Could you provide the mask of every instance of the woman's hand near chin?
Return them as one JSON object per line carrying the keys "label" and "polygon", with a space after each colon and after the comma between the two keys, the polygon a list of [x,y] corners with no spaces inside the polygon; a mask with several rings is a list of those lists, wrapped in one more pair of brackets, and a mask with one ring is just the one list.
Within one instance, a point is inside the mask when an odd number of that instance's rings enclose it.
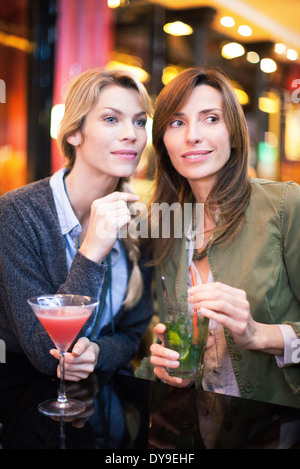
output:
{"label": "woman's hand near chin", "polygon": [[111,250],[117,238],[120,229],[131,221],[131,215],[126,202],[136,202],[140,198],[134,194],[122,192],[114,192],[100,199],[95,200],[92,204],[89,223],[86,235],[82,244],[79,250],[84,256],[95,262],[100,263]]}

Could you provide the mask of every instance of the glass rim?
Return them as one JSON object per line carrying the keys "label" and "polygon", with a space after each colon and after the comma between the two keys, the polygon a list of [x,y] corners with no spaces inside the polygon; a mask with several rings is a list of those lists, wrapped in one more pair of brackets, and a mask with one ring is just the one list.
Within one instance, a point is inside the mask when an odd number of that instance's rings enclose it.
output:
{"label": "glass rim", "polygon": [[[43,295],[38,295],[27,299],[27,302],[31,305],[38,306],[39,304],[39,300],[51,300],[67,298],[71,298],[79,300],[81,297],[82,301],[82,305],[78,304],[71,305],[73,304],[57,305],[58,306],[64,307],[79,306],[95,306],[100,302],[96,299],[86,295],[72,294],[41,294]],[[53,307],[53,304],[48,304],[50,305],[43,304],[43,307]]]}

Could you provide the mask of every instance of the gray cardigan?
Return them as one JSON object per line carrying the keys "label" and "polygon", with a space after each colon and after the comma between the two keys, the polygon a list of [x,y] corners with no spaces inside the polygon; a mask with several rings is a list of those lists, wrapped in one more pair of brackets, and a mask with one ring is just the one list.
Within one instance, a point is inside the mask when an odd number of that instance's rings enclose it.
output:
{"label": "gray cardigan", "polygon": [[[66,261],[65,242],[61,232],[51,188],[49,184],[50,179],[46,178],[5,194],[0,199],[0,339],[5,341],[7,351],[27,355],[33,366],[43,373],[56,374],[57,361],[48,352],[54,345],[26,302],[28,298],[42,294],[59,293],[83,294],[96,298],[107,267],[89,260],[78,252],[68,273]],[[147,258],[141,257],[140,267],[144,277],[144,289],[142,298],[136,306],[129,310],[120,309],[114,320],[115,334],[112,336],[111,325],[106,326],[101,332],[101,336],[96,341],[101,349],[97,366],[104,371],[114,371],[127,365],[137,352],[141,338],[151,319],[153,312],[151,286],[152,271],[145,266]],[[93,314],[80,333],[84,335],[92,320]],[[132,267],[128,261],[129,275]]]}

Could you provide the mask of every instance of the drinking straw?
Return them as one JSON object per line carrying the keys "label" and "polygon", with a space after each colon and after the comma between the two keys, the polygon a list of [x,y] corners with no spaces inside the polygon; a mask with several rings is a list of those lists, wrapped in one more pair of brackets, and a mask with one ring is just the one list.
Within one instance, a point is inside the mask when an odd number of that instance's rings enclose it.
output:
{"label": "drinking straw", "polygon": [[[194,345],[196,345],[198,340],[199,330],[198,324],[197,321],[197,310],[194,306],[193,319],[193,327],[192,340]],[[192,281],[193,286],[197,285],[196,284],[196,277],[194,269],[192,265],[191,264],[190,269]]]}
{"label": "drinking straw", "polygon": [[165,277],[163,276],[161,276],[161,281],[164,295],[166,304],[168,309],[168,313],[171,318],[173,318],[172,307],[172,305],[167,292]]}
{"label": "drinking straw", "polygon": [[165,277],[163,276],[161,276],[161,281],[164,295],[167,306],[171,311],[172,307],[172,306],[168,295],[166,286]]}

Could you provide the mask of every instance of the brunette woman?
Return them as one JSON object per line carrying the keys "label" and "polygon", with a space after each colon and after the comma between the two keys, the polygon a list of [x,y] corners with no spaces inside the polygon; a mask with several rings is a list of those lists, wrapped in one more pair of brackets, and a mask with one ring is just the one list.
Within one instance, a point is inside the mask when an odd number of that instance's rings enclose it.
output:
{"label": "brunette woman", "polygon": [[[204,389],[227,394],[300,406],[300,374],[299,359],[300,315],[299,236],[300,190],[298,184],[248,178],[248,133],[244,114],[229,80],[220,70],[193,68],[184,71],[163,89],[156,102],[153,126],[153,142],[156,153],[157,168],[153,201],[159,204],[180,202],[184,214],[185,204],[192,202],[204,205],[204,244],[195,249],[191,237],[191,230],[178,239],[171,235],[171,239],[161,238],[152,240],[161,323],[156,326],[156,333],[163,342],[151,345],[151,361],[156,377],[174,386],[191,385],[190,380],[171,377],[166,368],[177,368],[179,355],[163,346],[164,322],[164,304],[160,281],[161,275],[165,276],[170,298],[176,300],[187,298],[209,321],[209,334],[206,347],[201,385]],[[194,266],[197,276],[197,286],[192,286],[189,270],[190,265]],[[196,386],[200,382],[196,376]]]}

